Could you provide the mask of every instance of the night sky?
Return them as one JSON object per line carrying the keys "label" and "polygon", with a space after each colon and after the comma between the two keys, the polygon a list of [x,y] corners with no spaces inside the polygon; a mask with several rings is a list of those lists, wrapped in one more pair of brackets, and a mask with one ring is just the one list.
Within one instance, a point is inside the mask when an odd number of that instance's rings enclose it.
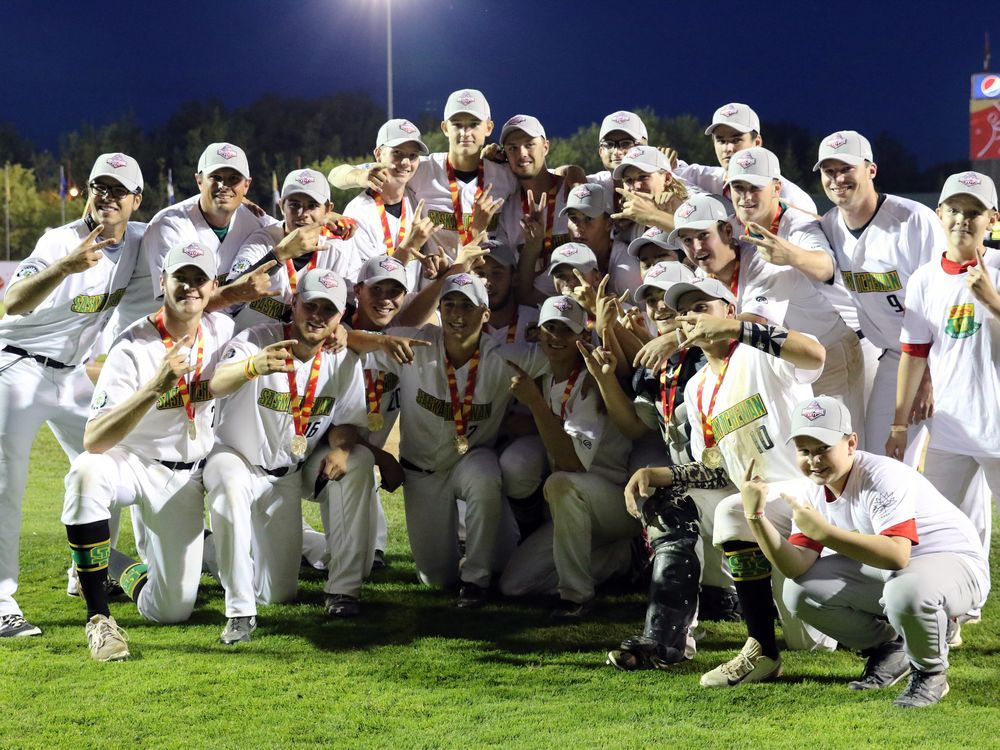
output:
{"label": "night sky", "polygon": [[[415,116],[424,109],[440,111],[449,91],[467,86],[484,90],[498,125],[516,112],[538,115],[551,135],[566,135],[612,111],[649,106],[665,117],[688,112],[706,121],[717,106],[733,100],[751,104],[765,120],[791,120],[822,134],[849,127],[870,135],[887,129],[918,157],[921,166],[967,157],[969,75],[982,69],[984,31],[989,30],[997,52],[991,68],[1000,69],[1000,19],[995,0],[948,4],[924,2],[696,2],[515,0],[392,0],[396,116]],[[0,42],[4,98],[0,119],[13,121],[21,133],[41,147],[55,148],[58,134],[88,121],[100,126],[132,108],[143,126],[158,126],[184,101],[216,96],[232,107],[246,105],[265,93],[309,97],[345,90],[362,90],[385,103],[385,0],[245,0],[241,2],[51,3],[5,0],[0,6]]]}

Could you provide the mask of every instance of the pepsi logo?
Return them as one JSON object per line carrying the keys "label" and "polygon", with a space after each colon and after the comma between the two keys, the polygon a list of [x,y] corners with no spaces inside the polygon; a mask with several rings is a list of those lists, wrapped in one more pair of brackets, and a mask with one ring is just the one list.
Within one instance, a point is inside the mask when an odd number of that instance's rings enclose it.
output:
{"label": "pepsi logo", "polygon": [[398,262],[390,258],[380,261],[378,265],[385,270],[391,273],[397,271],[403,266]]}
{"label": "pepsi logo", "polygon": [[744,169],[748,169],[757,163],[757,160],[753,156],[749,154],[745,154],[736,160],[737,165]]}
{"label": "pepsi logo", "polygon": [[1000,76],[994,75],[988,75],[983,78],[980,84],[980,89],[982,94],[987,97],[996,97],[1000,96]]}
{"label": "pepsi logo", "polygon": [[572,194],[577,198],[582,199],[589,197],[592,193],[591,189],[585,186],[579,186],[574,190]]}
{"label": "pepsi logo", "polygon": [[470,91],[466,90],[466,91],[461,92],[457,98],[457,101],[464,106],[467,106],[473,103],[477,99]]}
{"label": "pepsi logo", "polygon": [[339,286],[337,278],[332,274],[326,274],[319,279],[320,283],[325,287],[329,289],[335,288]]}
{"label": "pepsi logo", "polygon": [[410,134],[417,132],[419,130],[412,123],[404,119],[399,125],[399,130],[404,132]]}
{"label": "pepsi logo", "polygon": [[574,303],[568,297],[561,297],[556,299],[552,306],[559,311],[565,313],[569,312],[572,308]]}
{"label": "pepsi logo", "polygon": [[734,104],[729,104],[719,110],[719,114],[724,117],[730,118],[739,112],[739,108]]}
{"label": "pepsi logo", "polygon": [[958,177],[958,182],[970,187],[982,184],[982,180],[978,174],[974,172],[967,172]]}
{"label": "pepsi logo", "polygon": [[307,185],[313,183],[317,179],[307,172],[303,172],[296,178],[296,182],[303,185]]}
{"label": "pepsi logo", "polygon": [[826,415],[826,411],[816,400],[808,404],[801,412],[802,416],[811,421],[814,421]]}
{"label": "pepsi logo", "polygon": [[182,251],[184,254],[192,258],[200,257],[204,255],[204,252],[200,245],[192,243],[184,248]]}
{"label": "pepsi logo", "polygon": [[120,169],[127,166],[127,161],[123,154],[113,154],[107,161],[108,165],[115,169]]}
{"label": "pepsi logo", "polygon": [[684,203],[679,207],[675,213],[682,218],[688,218],[698,209],[692,204],[688,203]]}
{"label": "pepsi logo", "polygon": [[619,112],[611,117],[612,121],[613,121],[619,124],[622,124],[631,120],[631,116],[625,112]]}
{"label": "pepsi logo", "polygon": [[217,150],[217,154],[227,160],[230,160],[237,157],[238,153],[236,149],[232,146],[228,144],[222,144],[224,145]]}
{"label": "pepsi logo", "polygon": [[845,145],[848,141],[841,133],[837,133],[827,140],[825,144],[828,147],[832,149],[838,149]]}

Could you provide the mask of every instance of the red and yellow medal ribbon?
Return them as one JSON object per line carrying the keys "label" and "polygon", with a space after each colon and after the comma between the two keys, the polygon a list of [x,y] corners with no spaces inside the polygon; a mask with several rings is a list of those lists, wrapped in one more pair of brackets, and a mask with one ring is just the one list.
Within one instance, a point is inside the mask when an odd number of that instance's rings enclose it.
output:
{"label": "red and yellow medal ribbon", "polygon": [[[303,397],[299,400],[296,376],[294,369],[294,357],[286,358],[286,364],[289,369],[287,373],[290,399],[289,407],[292,417],[295,434],[304,437],[314,404],[322,358],[322,349],[320,349],[313,358],[309,376]],[[291,332],[290,326],[286,325],[284,331],[284,338],[289,340]]]}
{"label": "red and yellow medal ribbon", "polygon": [[380,413],[381,399],[384,392],[385,382],[385,373],[378,370],[378,377],[374,376],[373,371],[367,369],[363,371],[365,380],[366,390],[366,396],[369,414],[376,414]]}
{"label": "red and yellow medal ribbon", "polygon": [[685,360],[691,350],[685,349],[680,354],[680,358],[673,372],[668,375],[666,370],[662,371],[660,375],[661,395],[661,402],[664,419],[668,423],[674,410],[680,375],[684,365]]}
{"label": "red and yellow medal ribbon", "polygon": [[[292,259],[286,259],[285,264],[288,277],[290,289],[292,294],[296,294],[298,272],[295,268]],[[314,252],[312,256],[302,271],[307,272],[316,268],[318,261],[318,252]]]}
{"label": "red and yellow medal ribbon", "polygon": [[400,221],[398,235],[395,242],[394,242],[387,215],[383,198],[380,193],[376,193],[372,196],[376,205],[380,220],[382,225],[385,245],[387,254],[392,256],[403,242],[406,236],[407,229],[406,222],[406,202],[404,197],[401,207]]}
{"label": "red and yellow medal ribbon", "polygon": [[445,360],[447,376],[457,438],[464,438],[467,434],[480,357],[478,346],[469,363],[469,367],[464,396],[460,401],[458,392],[457,381],[455,369],[445,354]]}
{"label": "red and yellow medal ribbon", "polygon": [[515,308],[512,321],[508,324],[506,338],[506,343],[509,344],[514,343],[516,338],[519,314],[517,306]]}
{"label": "red and yellow medal ribbon", "polygon": [[[196,335],[197,351],[195,368],[189,380],[184,376],[180,376],[177,387],[188,420],[193,426],[195,418],[195,406],[191,397],[192,391],[196,388],[200,378],[203,359],[204,341],[202,335],[200,322]],[[173,340],[166,328],[164,321],[164,309],[160,308],[157,312],[155,318],[155,324],[164,345],[168,351],[174,344]]]}
{"label": "red and yellow medal ribbon", "polygon": [[[449,191],[451,196],[456,224],[456,229],[463,244],[468,244],[473,240],[471,228],[465,226],[461,197],[458,189],[456,172],[448,157],[446,159],[446,166],[449,183]],[[474,199],[480,198],[484,188],[484,165],[481,158],[478,167],[477,186]]]}
{"label": "red and yellow medal ribbon", "polygon": [[707,369],[701,380],[697,389],[697,405],[702,424],[705,447],[710,448],[716,445],[713,429],[710,422],[710,416],[714,408],[716,400],[732,356],[739,342],[734,340],[730,346],[717,379],[708,407],[707,413],[703,408],[702,403],[703,391],[708,373]]}
{"label": "red and yellow medal ribbon", "polygon": [[561,421],[565,422],[566,416],[566,410],[568,401],[577,380],[582,372],[582,368],[579,362],[574,368],[566,384],[561,398],[560,409],[560,417]]}

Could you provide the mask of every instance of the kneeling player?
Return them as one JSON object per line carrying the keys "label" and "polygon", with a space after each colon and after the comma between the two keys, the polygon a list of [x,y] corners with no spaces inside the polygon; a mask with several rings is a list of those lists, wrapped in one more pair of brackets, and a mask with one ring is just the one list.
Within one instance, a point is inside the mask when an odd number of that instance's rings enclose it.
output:
{"label": "kneeling player", "polygon": [[[112,347],[98,380],[84,437],[85,452],[73,461],[67,476],[65,501],[62,516],[88,612],[86,631],[92,657],[100,661],[123,660],[130,656],[124,635],[110,614],[105,586],[109,568],[146,619],[173,624],[188,619],[193,609],[201,572],[203,541],[203,488],[200,471],[214,442],[214,397],[208,385],[222,349],[234,330],[231,319],[220,313],[203,313],[218,285],[215,253],[196,242],[174,247],[165,256],[161,281],[165,305],[159,312],[132,325]],[[138,564],[110,548],[109,520],[112,507],[137,505],[146,534],[140,553],[147,564]]]}
{"label": "kneeling player", "polygon": [[228,397],[222,408],[217,441],[204,472],[221,580],[226,592],[227,623],[220,640],[226,644],[249,641],[256,626],[256,603],[287,602],[295,597],[302,545],[301,497],[310,495],[317,478],[332,480],[318,496],[327,512],[335,512],[339,531],[337,549],[330,549],[330,596],[350,598],[355,615],[362,580],[372,564],[376,510],[373,493],[373,457],[369,450],[356,446],[357,427],[364,424],[365,409],[360,368],[356,355],[345,350],[333,355],[322,349],[339,323],[346,305],[346,282],[331,270],[312,269],[301,277],[292,302],[291,323],[270,323],[248,328],[227,345],[221,365],[210,383],[213,394]]}
{"label": "kneeling player", "polygon": [[[893,704],[902,707],[922,707],[936,703],[950,691],[947,680],[948,650],[946,633],[948,621],[983,603],[989,590],[989,567],[972,523],[916,471],[889,458],[857,450],[858,435],[853,431],[848,411],[837,399],[822,396],[799,403],[794,409],[789,441],[794,440],[799,468],[815,485],[799,498],[784,498],[793,506],[792,533],[786,541],[764,514],[768,486],[748,467],[742,494],[745,513],[762,552],[790,579],[783,592],[788,610],[848,647],[860,650],[869,660],[861,678],[849,684],[853,690],[887,688],[912,671],[908,686]],[[834,553],[820,556],[825,546]]]}

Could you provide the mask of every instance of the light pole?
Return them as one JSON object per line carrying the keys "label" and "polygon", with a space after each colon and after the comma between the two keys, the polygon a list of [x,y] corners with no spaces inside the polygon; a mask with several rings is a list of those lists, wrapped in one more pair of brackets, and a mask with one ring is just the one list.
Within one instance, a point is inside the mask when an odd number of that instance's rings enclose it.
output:
{"label": "light pole", "polygon": [[391,0],[386,0],[387,60],[387,113],[390,120],[394,118],[393,91],[392,36],[391,7]]}

